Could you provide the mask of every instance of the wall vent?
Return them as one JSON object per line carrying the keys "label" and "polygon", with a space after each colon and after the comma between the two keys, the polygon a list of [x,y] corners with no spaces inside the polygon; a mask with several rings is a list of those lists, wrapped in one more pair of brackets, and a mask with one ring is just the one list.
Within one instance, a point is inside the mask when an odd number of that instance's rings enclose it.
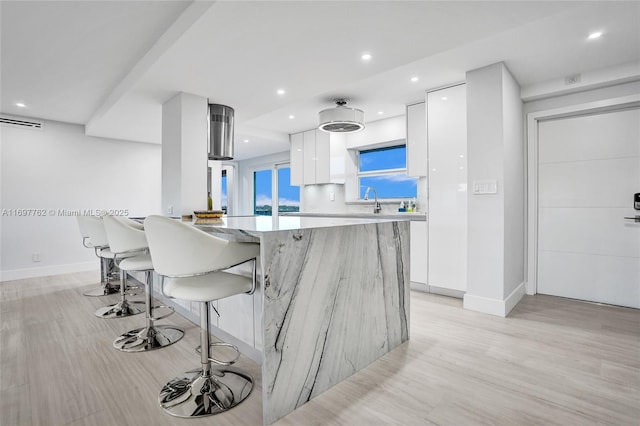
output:
{"label": "wall vent", "polygon": [[42,129],[43,125],[43,121],[32,121],[23,119],[13,118],[5,116],[0,116],[0,124],[4,126],[23,128],[34,129]]}

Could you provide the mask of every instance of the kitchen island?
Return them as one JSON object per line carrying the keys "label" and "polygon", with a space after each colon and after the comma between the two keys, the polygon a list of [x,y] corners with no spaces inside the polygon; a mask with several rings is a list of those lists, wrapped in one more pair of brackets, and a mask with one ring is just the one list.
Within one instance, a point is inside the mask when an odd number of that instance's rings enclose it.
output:
{"label": "kitchen island", "polygon": [[226,217],[218,224],[194,223],[202,230],[242,241],[258,241],[261,245],[259,283],[253,300],[261,302],[257,333],[261,333],[259,348],[262,353],[262,379],[263,423],[270,424],[351,375],[409,339],[409,222],[386,219],[368,219],[309,217],[278,217],[252,216],[248,217]]}

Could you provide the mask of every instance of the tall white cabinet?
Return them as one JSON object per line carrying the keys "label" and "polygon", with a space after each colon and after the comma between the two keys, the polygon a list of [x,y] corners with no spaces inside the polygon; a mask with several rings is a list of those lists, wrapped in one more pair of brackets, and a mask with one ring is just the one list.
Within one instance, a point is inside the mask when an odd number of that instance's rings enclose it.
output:
{"label": "tall white cabinet", "polygon": [[406,112],[407,126],[407,134],[406,138],[407,150],[407,175],[414,177],[423,177],[428,175],[427,152],[426,106],[424,102],[407,106]]}
{"label": "tall white cabinet", "polygon": [[429,236],[428,249],[428,285],[435,293],[438,289],[449,290],[451,295],[461,296],[466,290],[467,260],[467,157],[466,108],[466,88],[464,84],[426,93],[426,101],[428,156],[428,232]]}

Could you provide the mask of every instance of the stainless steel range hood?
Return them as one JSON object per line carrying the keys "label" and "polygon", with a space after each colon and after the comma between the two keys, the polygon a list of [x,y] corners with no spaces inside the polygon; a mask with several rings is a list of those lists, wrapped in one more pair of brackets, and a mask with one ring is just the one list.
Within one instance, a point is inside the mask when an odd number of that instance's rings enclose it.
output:
{"label": "stainless steel range hood", "polygon": [[209,104],[208,112],[209,122],[209,148],[208,159],[213,160],[229,160],[233,159],[234,151],[234,109],[225,105],[213,104]]}

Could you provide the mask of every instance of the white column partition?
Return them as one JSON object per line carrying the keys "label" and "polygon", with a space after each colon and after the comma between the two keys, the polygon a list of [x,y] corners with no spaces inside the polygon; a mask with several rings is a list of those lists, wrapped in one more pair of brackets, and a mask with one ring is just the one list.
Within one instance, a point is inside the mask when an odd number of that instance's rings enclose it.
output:
{"label": "white column partition", "polygon": [[207,108],[208,104],[206,98],[186,93],[180,93],[163,104],[162,129],[162,210],[165,215],[174,216],[179,216],[183,214],[192,214],[194,210],[207,208],[207,161],[208,145]]}
{"label": "white column partition", "polygon": [[[524,190],[525,186],[524,161],[523,108],[518,84],[503,63],[498,63],[466,73],[467,95],[468,172],[468,254],[467,291],[464,297],[464,308],[505,317],[525,293],[524,260],[525,243],[524,238]],[[483,191],[483,182],[497,181],[497,191]],[[474,193],[476,183],[481,194]]]}

